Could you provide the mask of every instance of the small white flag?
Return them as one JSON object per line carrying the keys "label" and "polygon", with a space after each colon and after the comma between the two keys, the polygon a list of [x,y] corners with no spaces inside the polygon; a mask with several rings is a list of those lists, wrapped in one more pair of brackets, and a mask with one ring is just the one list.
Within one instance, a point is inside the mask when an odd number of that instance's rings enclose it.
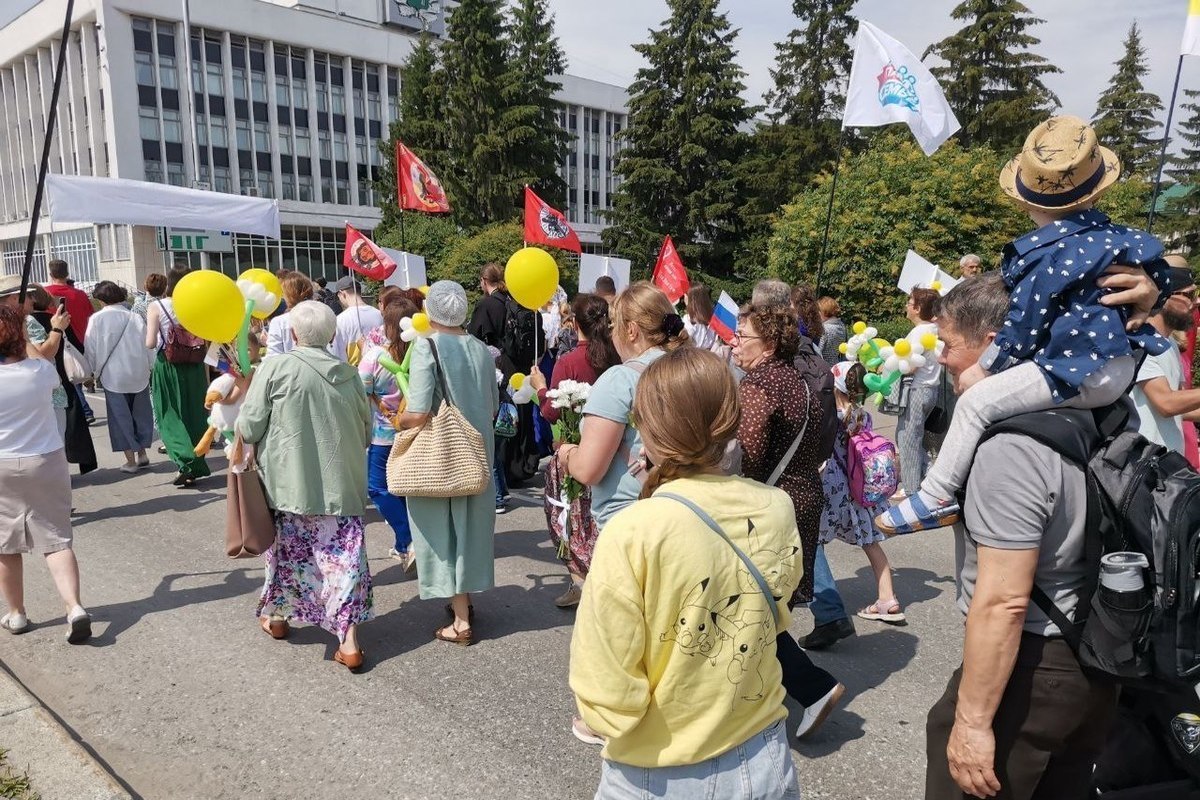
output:
{"label": "small white flag", "polygon": [[1181,55],[1200,55],[1200,0],[1190,0],[1187,20],[1181,46]]}
{"label": "small white flag", "polygon": [[901,43],[869,23],[860,20],[854,59],[849,80],[843,127],[874,127],[899,122],[907,124],[926,155],[931,155],[961,127],[950,107],[938,82],[916,56]]}

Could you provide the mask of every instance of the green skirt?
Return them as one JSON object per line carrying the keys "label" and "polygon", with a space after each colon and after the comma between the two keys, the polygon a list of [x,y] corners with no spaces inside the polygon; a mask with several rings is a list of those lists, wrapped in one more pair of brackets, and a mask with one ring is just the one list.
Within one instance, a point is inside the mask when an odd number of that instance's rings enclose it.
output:
{"label": "green skirt", "polygon": [[151,398],[161,438],[169,456],[182,474],[197,478],[209,475],[210,471],[204,457],[194,455],[194,448],[208,429],[208,414],[203,405],[208,383],[206,369],[203,364],[170,364],[160,350],[156,357],[151,376]]}

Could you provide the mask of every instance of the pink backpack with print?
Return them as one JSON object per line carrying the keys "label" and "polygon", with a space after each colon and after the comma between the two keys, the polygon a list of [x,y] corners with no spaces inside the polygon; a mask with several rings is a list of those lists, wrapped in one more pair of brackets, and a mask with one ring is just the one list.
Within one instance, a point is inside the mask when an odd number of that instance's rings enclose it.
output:
{"label": "pink backpack with print", "polygon": [[864,507],[869,507],[892,496],[898,488],[898,461],[896,448],[892,442],[873,431],[868,421],[862,429],[849,437],[847,465],[850,493],[854,503]]}

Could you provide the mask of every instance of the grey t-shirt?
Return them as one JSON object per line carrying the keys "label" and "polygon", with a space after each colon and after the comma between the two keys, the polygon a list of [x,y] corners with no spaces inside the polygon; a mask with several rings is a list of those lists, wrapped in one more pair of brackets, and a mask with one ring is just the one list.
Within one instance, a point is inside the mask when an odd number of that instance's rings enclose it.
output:
{"label": "grey t-shirt", "polygon": [[[1001,549],[1040,549],[1035,581],[1069,618],[1073,618],[1085,579],[1084,543],[1086,511],[1086,491],[1084,470],[1026,435],[1001,434],[985,442],[977,452],[966,490],[963,524],[955,526],[958,605],[965,615],[974,593],[978,570],[977,549],[979,545]],[[1038,636],[1058,636],[1061,632],[1031,600],[1023,629]]]}

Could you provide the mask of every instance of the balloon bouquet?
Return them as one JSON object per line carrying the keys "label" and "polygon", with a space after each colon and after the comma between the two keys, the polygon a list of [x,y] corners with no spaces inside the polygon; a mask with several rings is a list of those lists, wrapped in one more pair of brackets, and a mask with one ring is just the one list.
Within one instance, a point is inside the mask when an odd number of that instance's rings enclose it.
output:
{"label": "balloon bouquet", "polygon": [[904,376],[911,375],[941,354],[945,344],[934,334],[929,332],[921,333],[914,330],[906,337],[891,343],[879,337],[877,329],[860,320],[852,326],[853,336],[838,348],[847,360],[861,362],[867,372],[863,383],[871,393],[886,397],[891,391],[895,383]]}
{"label": "balloon bouquet", "polygon": [[279,279],[267,269],[253,268],[242,272],[236,281],[216,270],[198,270],[189,273],[180,280],[173,293],[173,301],[177,319],[182,326],[195,336],[220,344],[236,342],[237,364],[242,375],[250,374],[249,331],[252,317],[265,321],[281,303],[282,291]]}
{"label": "balloon bouquet", "polygon": [[[506,264],[504,278],[509,292],[520,305],[536,314],[554,295],[558,289],[559,271],[554,258],[545,250],[534,247],[524,247],[512,255]],[[508,386],[514,404],[521,405],[531,402],[536,393],[524,373],[516,372],[510,378]],[[538,363],[537,343],[535,334],[534,364]]]}

